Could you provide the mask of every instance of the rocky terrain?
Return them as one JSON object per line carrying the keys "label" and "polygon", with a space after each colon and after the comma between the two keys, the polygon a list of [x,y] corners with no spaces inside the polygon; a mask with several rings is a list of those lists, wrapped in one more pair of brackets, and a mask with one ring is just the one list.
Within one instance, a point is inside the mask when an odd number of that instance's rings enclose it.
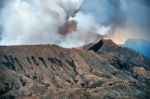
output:
{"label": "rocky terrain", "polygon": [[67,49],[63,48],[53,45],[45,45],[23,46],[1,46],[0,49],[0,99],[149,99],[150,89],[150,59],[142,55],[131,49],[121,47],[117,45],[110,40],[101,40],[95,44],[91,44],[87,45],[82,48],[77,48]]}

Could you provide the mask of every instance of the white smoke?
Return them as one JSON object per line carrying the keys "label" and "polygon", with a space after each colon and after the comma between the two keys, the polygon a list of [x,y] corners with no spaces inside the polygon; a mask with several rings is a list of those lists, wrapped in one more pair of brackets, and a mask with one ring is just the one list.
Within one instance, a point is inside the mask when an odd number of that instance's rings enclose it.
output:
{"label": "white smoke", "polygon": [[[92,42],[95,40],[100,38],[105,35],[110,31],[111,27],[107,26],[106,28],[104,25],[97,23],[97,22],[92,15],[85,14],[81,12],[78,13],[76,17],[75,16],[77,11],[79,10],[83,0],[12,0],[8,2],[7,2],[1,11],[0,16],[0,27],[1,25],[3,29],[2,36],[2,40],[0,41],[0,45],[8,45],[35,44],[55,44],[59,45],[63,47],[79,47]],[[59,29],[66,23],[66,20],[70,20],[68,19],[77,21],[77,30],[64,36],[59,33]]]}
{"label": "white smoke", "polygon": [[[114,40],[113,38],[115,38],[117,40],[117,44],[120,40],[123,44],[125,39],[126,40],[130,38],[143,39],[149,40],[150,36],[150,32],[149,34],[150,28],[149,29],[150,23],[150,19],[149,21],[150,15],[150,0],[85,0],[81,7],[80,12],[81,13],[87,17],[89,17],[89,16],[96,20],[97,21],[95,21],[98,27],[100,27],[100,32],[97,32],[104,35],[106,35],[106,30],[107,31],[110,31],[109,28],[111,29],[111,34],[106,38],[110,38]],[[76,16],[76,17],[80,16],[78,12]],[[81,22],[83,21],[78,21]],[[103,29],[101,28],[104,27]],[[119,33],[118,31],[119,29]],[[110,32],[107,32],[108,33]]]}
{"label": "white smoke", "polygon": [[73,33],[71,33],[64,38],[66,39],[62,39],[64,40],[60,43],[60,46],[67,47],[65,48],[75,47],[79,47],[84,45],[87,44],[94,42],[98,40],[102,39],[102,37],[107,35],[110,32],[111,28],[110,26],[105,26],[99,23],[97,23],[97,21],[93,16],[89,14],[85,14],[81,12],[77,13],[76,17],[70,19],[72,20],[72,19],[77,21],[78,23],[77,31],[76,31]]}
{"label": "white smoke", "polygon": [[3,31],[2,40],[0,43],[1,44],[6,45],[31,44],[35,44],[56,43],[61,39],[61,35],[58,32],[58,28],[66,22],[66,18],[71,17],[69,16],[74,16],[75,13],[79,8],[82,2],[82,0],[12,0],[6,3],[5,6],[2,10],[0,18],[1,19],[0,24],[3,28],[4,29]]}

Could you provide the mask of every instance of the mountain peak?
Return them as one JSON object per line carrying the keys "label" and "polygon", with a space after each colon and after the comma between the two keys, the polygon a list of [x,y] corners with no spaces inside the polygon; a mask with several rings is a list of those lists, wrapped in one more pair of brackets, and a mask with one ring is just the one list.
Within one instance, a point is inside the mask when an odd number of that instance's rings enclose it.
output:
{"label": "mountain peak", "polygon": [[101,41],[105,44],[110,45],[117,45],[110,39],[102,39]]}
{"label": "mountain peak", "polygon": [[101,40],[96,43],[92,43],[84,46],[83,48],[89,50],[93,50],[94,52],[98,52],[102,49],[105,48],[109,49],[110,48],[116,48],[117,44],[116,44],[110,39],[103,39]]}

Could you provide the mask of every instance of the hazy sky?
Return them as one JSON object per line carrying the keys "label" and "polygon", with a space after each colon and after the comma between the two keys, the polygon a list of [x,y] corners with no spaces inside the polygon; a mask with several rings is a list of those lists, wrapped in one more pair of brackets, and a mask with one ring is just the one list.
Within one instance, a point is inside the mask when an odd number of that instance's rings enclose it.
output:
{"label": "hazy sky", "polygon": [[103,24],[107,26],[111,26],[112,28],[112,32],[110,37],[118,43],[123,43],[126,39],[131,38],[140,38],[149,40],[150,34],[150,0],[85,0],[85,1],[81,7],[81,9],[80,11],[84,13],[89,15],[89,14],[93,16],[99,24]]}
{"label": "hazy sky", "polygon": [[[56,44],[65,47],[76,47],[84,45],[94,41],[103,37],[112,39],[119,44],[124,43],[127,39],[132,38],[144,39],[149,40],[150,34],[150,0],[0,0],[0,45],[10,45],[33,44]],[[66,24],[66,21],[70,20],[75,20],[77,23],[77,30],[67,34],[65,36],[59,33],[59,28]]]}

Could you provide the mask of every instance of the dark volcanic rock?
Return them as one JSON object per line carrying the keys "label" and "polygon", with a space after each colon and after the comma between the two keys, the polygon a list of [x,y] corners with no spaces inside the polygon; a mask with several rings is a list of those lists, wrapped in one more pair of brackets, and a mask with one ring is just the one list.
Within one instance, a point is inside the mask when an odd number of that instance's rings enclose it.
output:
{"label": "dark volcanic rock", "polygon": [[3,46],[0,47],[0,99],[11,99],[15,98],[20,99],[24,98],[27,99],[63,99],[109,99],[124,98],[135,99],[139,98],[144,99],[148,99],[150,90],[149,86],[150,82],[150,60],[142,55],[138,53],[133,50],[125,48],[118,46],[110,40],[102,40],[95,44],[90,44],[84,47],[84,49],[65,49],[57,46],[51,45],[21,46],[11,46],[7,47]]}

